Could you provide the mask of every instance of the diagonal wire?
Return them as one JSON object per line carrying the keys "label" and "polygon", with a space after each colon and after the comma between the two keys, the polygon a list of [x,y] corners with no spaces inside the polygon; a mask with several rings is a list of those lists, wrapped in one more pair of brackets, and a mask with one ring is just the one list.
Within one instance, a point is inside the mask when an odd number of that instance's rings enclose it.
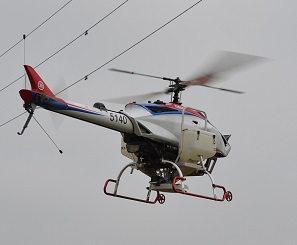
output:
{"label": "diagonal wire", "polygon": [[142,42],[147,39],[154,34],[166,26],[191,9],[204,0],[200,0],[194,4],[172,19],[167,22],[157,29],[134,44],[116,56],[100,66],[82,78],[71,84],[62,90],[55,94],[57,95],[71,87],[83,80],[87,80],[89,76],[96,72],[105,66],[113,61],[127,52]]}
{"label": "diagonal wire", "polygon": [[[127,0],[121,4],[105,16],[94,24],[89,28],[78,36],[68,43],[61,48],[50,56],[44,60],[34,67],[35,68],[39,67],[40,66],[50,59],[56,55],[64,49],[69,46],[74,42],[80,38],[80,37],[85,36],[86,36],[91,29],[92,29],[109,16],[126,3],[129,1]],[[0,88],[0,92],[1,92],[12,85],[19,80],[25,76],[26,75],[22,75],[1,89]]]}
{"label": "diagonal wire", "polygon": [[3,56],[15,47],[24,40],[38,29],[44,24],[57,14],[59,12],[71,2],[73,1],[71,0],[70,0],[54,13],[39,25],[26,35],[24,34],[22,39],[17,42],[12,46],[0,55],[0,59]]}
{"label": "diagonal wire", "polygon": [[78,39],[83,36],[86,36],[91,29],[92,29],[100,23],[105,19],[115,12],[117,10],[126,3],[129,1],[127,0],[114,9],[109,13],[101,19],[98,21],[85,31],[74,39],[60,49],[46,59],[34,67],[35,68],[39,67],[41,65],[57,54],[64,49],[70,45]]}
{"label": "diagonal wire", "polygon": [[[122,52],[121,53],[105,63],[94,70],[87,75],[68,86],[57,93],[54,95],[57,95],[61,93],[71,87],[83,80],[87,80],[89,75],[91,75],[103,67],[111,62],[125,53],[145,40],[166,26],[191,9],[204,0],[199,0],[194,4],[175,17],[157,29],[153,32],[148,35],[139,41]],[[25,112],[21,114],[1,125],[0,126],[1,127],[12,121],[25,113]]]}
{"label": "diagonal wire", "polygon": [[21,116],[25,114],[26,112],[26,111],[13,118],[4,123],[3,122],[0,126],[1,127],[7,124]]}
{"label": "diagonal wire", "polygon": [[55,147],[60,151],[58,152],[62,154],[63,152],[57,145],[47,132],[38,121],[33,115],[33,118],[44,132],[55,146]]}

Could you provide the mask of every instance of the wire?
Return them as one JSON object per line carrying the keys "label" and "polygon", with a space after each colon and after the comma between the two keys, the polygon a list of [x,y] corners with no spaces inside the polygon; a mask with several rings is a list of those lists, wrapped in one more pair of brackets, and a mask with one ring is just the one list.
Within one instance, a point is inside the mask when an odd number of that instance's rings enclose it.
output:
{"label": "wire", "polygon": [[127,0],[121,4],[105,16],[93,25],[88,29],[71,41],[64,46],[53,54],[43,61],[33,68],[36,68],[43,64],[44,63],[57,54],[70,45],[78,39],[83,36],[89,35],[88,34],[88,32],[92,29],[109,16],[126,3],[129,1]]}
{"label": "wire", "polygon": [[[126,3],[129,1],[127,0],[121,4],[109,13],[104,17],[98,21],[88,29],[75,38],[64,46],[47,58],[34,67],[35,68],[39,67],[40,66],[50,59],[56,55],[64,49],[69,46],[81,37],[84,36],[86,36],[91,29],[92,29],[109,16]],[[12,85],[19,80],[25,76],[25,74],[24,74],[13,81],[1,89],[0,88],[0,92],[1,92]]]}
{"label": "wire", "polygon": [[26,112],[26,111],[22,113],[15,117],[0,125],[0,127],[1,127],[7,124],[21,116],[25,114]]}
{"label": "wire", "polygon": [[142,42],[147,39],[154,34],[169,24],[194,7],[198,4],[204,0],[199,0],[199,1],[192,5],[188,8],[172,19],[167,22],[157,29],[134,44],[116,56],[108,61],[91,72],[82,78],[73,83],[57,93],[55,94],[57,95],[64,91],[73,86],[79,82],[83,80],[87,80],[89,76],[96,72],[105,66],[113,61],[127,52]]}
{"label": "wire", "polygon": [[[60,91],[54,95],[57,95],[61,93],[71,87],[83,80],[87,80],[89,75],[91,75],[114,60],[133,48],[163,28],[191,9],[204,0],[199,0],[181,13],[151,33],[139,41],[122,52],[116,56],[97,68],[82,78],[73,83]],[[8,121],[0,125],[0,127],[1,127],[14,120],[24,114],[25,114],[25,112]],[[124,2],[125,4],[128,0],[125,2]],[[17,80],[21,78],[21,77],[17,79]]]}
{"label": "wire", "polygon": [[[24,43],[23,47],[24,51],[23,49],[24,60],[24,64],[23,62],[24,66],[26,63],[26,42],[25,38],[26,40],[26,36],[24,33],[23,38],[24,42],[22,43]],[[26,88],[26,80],[27,80],[25,75],[25,90]],[[25,74],[25,69],[24,71],[24,76]]]}
{"label": "wire", "polygon": [[63,152],[57,145],[47,132],[38,121],[33,115],[33,118],[37,123],[43,131],[48,137],[55,146],[55,147],[60,151],[58,152],[62,154]]}
{"label": "wire", "polygon": [[23,38],[16,43],[8,49],[3,53],[0,55],[0,59],[3,56],[15,47],[24,40],[25,40],[25,38],[29,36],[42,26],[44,24],[57,14],[59,12],[71,2],[73,1],[71,0],[69,1],[65,4],[53,14],[44,21],[34,29],[26,35],[24,34]]}

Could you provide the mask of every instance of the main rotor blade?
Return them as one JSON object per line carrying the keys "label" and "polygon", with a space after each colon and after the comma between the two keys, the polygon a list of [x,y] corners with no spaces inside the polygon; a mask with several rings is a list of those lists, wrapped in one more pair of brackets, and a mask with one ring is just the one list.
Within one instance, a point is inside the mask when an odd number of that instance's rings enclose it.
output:
{"label": "main rotor blade", "polygon": [[198,85],[207,87],[217,89],[224,91],[236,93],[244,93],[239,91],[222,88],[214,87],[204,84],[206,84],[223,74],[229,73],[233,71],[252,64],[253,63],[265,60],[267,58],[247,54],[231,52],[222,51],[217,54],[217,56],[213,62],[207,66],[207,69],[204,69],[204,75],[199,75],[195,78],[181,83],[186,86]]}
{"label": "main rotor blade", "polygon": [[240,94],[244,94],[245,92],[234,90],[223,88],[217,87],[206,85],[199,85],[201,86],[210,88],[219,90],[229,92]]}
{"label": "main rotor blade", "polygon": [[190,81],[185,82],[185,85],[201,85],[207,83],[211,80],[223,74],[229,73],[233,71],[252,64],[257,62],[267,60],[266,58],[247,54],[231,52],[224,51],[220,51],[216,56],[214,61],[211,63],[205,68],[203,73],[201,73],[194,78],[189,80]]}
{"label": "main rotor blade", "polygon": [[164,80],[168,80],[170,81],[174,80],[174,79],[163,77],[151,75],[139,73],[134,72],[130,71],[123,70],[119,69],[111,68],[109,70],[117,72],[118,72],[134,75],[144,76],[146,77],[155,78]]}
{"label": "main rotor blade", "polygon": [[220,73],[227,72],[249,65],[256,62],[267,60],[267,58],[241,53],[231,52],[225,51],[221,51],[217,54],[216,61],[212,64],[213,65],[208,67],[212,69],[210,69],[209,74],[216,74]]}
{"label": "main rotor blade", "polygon": [[[200,75],[197,75],[192,79],[185,81],[183,81],[178,78],[174,79],[170,78],[151,75],[139,73],[123,70],[111,68],[110,70],[113,71],[120,72],[128,74],[144,76],[152,78],[156,78],[170,81],[175,82],[174,88],[181,91],[188,86],[196,85],[203,86],[216,89],[223,91],[241,94],[245,92],[240,91],[210,86],[206,84],[223,74],[227,74],[227,73],[241,68],[249,65],[256,62],[261,61],[267,60],[267,58],[247,54],[239,53],[234,52],[220,51],[216,56],[214,61],[207,66],[204,72],[200,72]],[[137,96],[133,98],[138,98],[138,96]]]}
{"label": "main rotor blade", "polygon": [[125,104],[133,102],[138,102],[138,103],[142,102],[146,102],[151,99],[155,98],[154,97],[166,94],[166,92],[150,92],[152,93],[148,93],[132,96],[134,95],[122,97],[116,98],[106,99],[102,101],[109,102],[119,104]]}

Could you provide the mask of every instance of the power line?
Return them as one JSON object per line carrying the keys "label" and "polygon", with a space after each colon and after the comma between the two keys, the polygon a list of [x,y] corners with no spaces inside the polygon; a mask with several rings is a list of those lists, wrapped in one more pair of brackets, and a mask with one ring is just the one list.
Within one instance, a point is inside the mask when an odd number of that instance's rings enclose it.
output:
{"label": "power line", "polygon": [[26,35],[27,34],[24,34],[22,39],[21,39],[17,42],[4,52],[0,55],[0,59],[3,56],[15,47],[24,40],[38,29],[53,17],[65,7],[71,2],[73,1],[71,0],[70,0],[49,17],[39,25]]}
{"label": "power line", "polygon": [[40,63],[36,66],[34,67],[36,68],[38,67],[60,52],[61,51],[70,45],[78,39],[83,36],[89,35],[88,34],[88,32],[112,14],[126,3],[129,1],[127,0],[125,1],[109,13],[101,19],[98,21],[85,31],[70,42],[57,51],[46,59]]}
{"label": "power line", "polygon": [[[54,95],[57,95],[61,93],[71,87],[83,80],[87,80],[90,75],[91,75],[116,59],[142,42],[160,30],[178,18],[200,3],[204,0],[199,0],[188,8],[175,17],[164,24],[160,27],[131,46],[116,56],[97,68],[85,76],[68,86],[57,93]],[[4,126],[5,125],[19,117],[24,114],[25,114],[25,112],[8,121],[0,125],[0,127]]]}
{"label": "power line", "polygon": [[22,113],[17,116],[15,116],[15,117],[0,125],[0,127],[1,127],[7,124],[21,116],[25,114],[26,112],[26,111]]}
{"label": "power line", "polygon": [[[85,36],[86,36],[91,29],[92,29],[109,16],[121,7],[126,3],[129,1],[127,0],[125,1],[101,19],[98,21],[85,31],[79,35],[71,41],[65,45],[57,51],[44,60],[34,67],[35,68],[39,67],[41,65],[56,55],[67,47],[69,46],[80,38],[80,37]],[[13,81],[1,89],[0,88],[0,92],[1,92],[12,85],[19,80],[25,76],[25,74],[24,74]]]}
{"label": "power line", "polygon": [[126,53],[126,52],[130,50],[142,42],[147,39],[154,34],[169,24],[194,7],[198,4],[204,0],[200,0],[194,4],[172,19],[167,22],[157,29],[134,44],[113,58],[108,61],[91,72],[82,78],[73,83],[57,93],[56,94],[56,95],[59,94],[64,91],[73,86],[79,82],[83,80],[87,80],[89,76],[96,72],[119,57]]}

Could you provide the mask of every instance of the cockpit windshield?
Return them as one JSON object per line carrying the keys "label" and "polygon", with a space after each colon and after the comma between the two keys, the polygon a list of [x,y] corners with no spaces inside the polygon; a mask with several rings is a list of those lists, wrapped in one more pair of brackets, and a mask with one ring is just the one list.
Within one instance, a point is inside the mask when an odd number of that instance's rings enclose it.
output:
{"label": "cockpit windshield", "polygon": [[150,105],[145,107],[154,113],[170,112],[177,112],[178,110],[176,109],[163,106],[153,106]]}

